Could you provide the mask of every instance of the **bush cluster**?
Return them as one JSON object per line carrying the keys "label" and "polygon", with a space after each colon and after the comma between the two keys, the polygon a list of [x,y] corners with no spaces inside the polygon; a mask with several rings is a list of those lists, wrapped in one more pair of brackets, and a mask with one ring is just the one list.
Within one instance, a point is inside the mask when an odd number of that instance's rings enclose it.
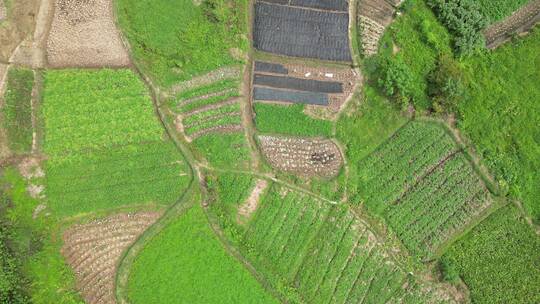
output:
{"label": "bush cluster", "polygon": [[472,0],[428,0],[428,4],[435,12],[440,20],[454,36],[454,47],[457,53],[461,55],[465,55],[470,53],[475,49],[482,46],[484,41],[481,31],[487,26],[488,22],[484,15],[481,12],[480,8],[476,2]]}

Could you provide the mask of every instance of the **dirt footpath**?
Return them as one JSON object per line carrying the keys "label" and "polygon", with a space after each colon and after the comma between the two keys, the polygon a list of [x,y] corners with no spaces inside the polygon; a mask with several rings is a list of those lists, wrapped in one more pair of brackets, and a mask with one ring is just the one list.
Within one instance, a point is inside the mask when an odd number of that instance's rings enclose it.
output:
{"label": "dirt footpath", "polygon": [[54,16],[47,44],[47,57],[49,65],[56,68],[69,67],[119,67],[128,66],[130,62],[128,54],[121,41],[119,30],[115,27],[112,0],[55,0]]}

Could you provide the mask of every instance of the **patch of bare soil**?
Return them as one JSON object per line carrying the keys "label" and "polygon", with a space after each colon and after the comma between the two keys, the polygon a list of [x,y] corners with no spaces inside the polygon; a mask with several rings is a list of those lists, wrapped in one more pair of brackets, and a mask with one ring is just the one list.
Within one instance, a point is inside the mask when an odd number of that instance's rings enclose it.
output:
{"label": "patch of bare soil", "polygon": [[11,7],[9,16],[5,19],[0,28],[0,62],[7,63],[16,47],[25,39],[30,37],[33,33],[40,1],[36,0],[17,0],[11,2],[12,6]]}
{"label": "patch of bare soil", "polygon": [[322,177],[332,177],[337,175],[343,164],[343,159],[338,147],[331,140],[316,138],[307,138],[276,136],[258,136],[262,152],[265,157],[273,168],[300,176],[305,177],[317,176]]}
{"label": "patch of bare soil", "polygon": [[122,254],[145,230],[159,218],[161,214],[157,212],[141,212],[132,214],[120,214],[93,221],[87,224],[75,225],[66,231],[63,236],[64,243],[61,251],[69,265],[74,269],[77,287],[86,302],[90,304],[99,303],[112,304],[116,302],[114,292],[116,271]]}
{"label": "patch of bare soil", "polygon": [[379,42],[383,35],[386,28],[393,21],[397,6],[401,4],[402,1],[396,0],[359,0],[357,5],[358,25],[361,36],[362,53],[366,56],[370,56],[376,54],[379,46]]}
{"label": "patch of bare soil", "polygon": [[244,204],[242,204],[238,210],[238,220],[241,224],[245,219],[249,219],[253,213],[257,210],[259,203],[260,198],[264,191],[268,187],[268,183],[266,180],[258,179],[250,195],[247,199]]}
{"label": "patch of bare soil", "polygon": [[129,56],[121,41],[119,32],[114,23],[112,0],[56,0],[54,16],[47,44],[47,57],[49,65],[53,67],[121,67],[130,65]]}
{"label": "patch of bare soil", "polygon": [[[10,152],[6,131],[4,128],[0,128],[0,160],[2,160],[6,159],[10,156]],[[5,87],[5,80],[7,75],[8,65],[0,63],[0,109],[3,105],[3,99]]]}
{"label": "patch of bare soil", "polygon": [[0,0],[0,22],[4,20],[7,16],[7,13],[5,5],[4,0]]}
{"label": "patch of bare soil", "polygon": [[536,23],[540,22],[540,0],[535,0],[524,6],[505,19],[490,26],[483,31],[486,41],[486,46],[491,49],[494,49],[511,39],[516,34],[523,34],[528,32]]}

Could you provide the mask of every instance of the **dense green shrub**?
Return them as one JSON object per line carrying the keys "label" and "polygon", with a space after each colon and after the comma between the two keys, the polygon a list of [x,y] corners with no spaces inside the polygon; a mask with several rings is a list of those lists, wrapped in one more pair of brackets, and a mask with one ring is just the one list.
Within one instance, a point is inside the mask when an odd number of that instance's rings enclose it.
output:
{"label": "dense green shrub", "polygon": [[428,4],[433,8],[439,18],[454,36],[454,47],[457,53],[462,55],[471,53],[473,50],[482,46],[484,40],[481,31],[485,28],[488,23],[486,17],[481,13],[479,5],[474,0],[428,0]]}
{"label": "dense green shrub", "polygon": [[412,88],[413,85],[411,80],[413,76],[407,64],[406,64],[401,60],[394,60],[387,58],[382,58],[379,65],[381,74],[378,83],[382,90],[389,96],[395,97],[401,102],[403,106],[407,106],[411,100],[413,91]]}
{"label": "dense green shrub", "polygon": [[429,85],[429,95],[432,99],[432,107],[437,112],[453,112],[459,102],[463,99],[464,93],[464,87],[462,79],[462,74],[458,62],[454,60],[452,56],[446,55],[440,55],[436,69],[432,71],[428,77]]}
{"label": "dense green shrub", "polygon": [[[19,270],[20,266],[20,262],[12,252],[6,243],[9,241],[10,235],[9,227],[5,224],[4,214],[0,214],[0,240],[0,303],[18,304],[23,303],[30,303],[23,289],[24,284],[24,280]],[[2,204],[6,203],[5,199]]]}

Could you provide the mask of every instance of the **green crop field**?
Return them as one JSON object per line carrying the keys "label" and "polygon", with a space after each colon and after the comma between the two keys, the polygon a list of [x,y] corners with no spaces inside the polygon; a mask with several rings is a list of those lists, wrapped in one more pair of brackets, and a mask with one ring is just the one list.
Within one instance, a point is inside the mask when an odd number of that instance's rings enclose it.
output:
{"label": "green crop field", "polygon": [[[238,207],[242,205],[253,185],[253,178],[248,175],[234,175],[228,174],[219,176],[209,184],[220,200],[212,204],[211,209],[226,232],[256,268],[269,279],[288,301],[295,303],[328,303],[355,302],[363,299],[369,303],[396,301],[409,297],[416,298],[420,301],[426,301],[432,294],[418,291],[402,267],[390,257],[386,249],[367,225],[350,212],[346,206],[335,206],[280,186],[274,183],[270,184],[260,200],[257,210],[246,223],[237,220]],[[226,190],[232,185],[238,185],[233,195]]]}
{"label": "green crop field", "polygon": [[130,272],[130,277],[128,289],[130,303],[209,303],[278,303],[254,278],[241,264],[226,252],[211,230],[201,207],[197,204],[192,207],[174,223],[168,226],[149,242],[137,258]]}
{"label": "green crop field", "polygon": [[434,123],[410,122],[399,130],[385,143],[359,164],[360,194],[369,210],[384,217],[407,248],[415,255],[426,257],[433,253],[443,244],[485,212],[494,204],[488,190],[465,157],[461,150],[443,128]]}
{"label": "green crop field", "polygon": [[471,297],[474,303],[540,303],[540,266],[538,268],[540,247],[540,239],[525,221],[516,208],[512,206],[508,206],[499,210],[475,228],[465,237],[457,242],[443,257],[443,261],[451,269],[457,272],[468,286],[471,291]]}
{"label": "green crop field", "polygon": [[3,126],[7,132],[10,150],[16,153],[22,153],[29,152],[32,148],[33,133],[32,124],[32,91],[34,84],[34,75],[33,71],[26,69],[14,67],[8,70],[6,91],[4,97],[4,105],[2,110],[3,118]]}
{"label": "green crop field", "polygon": [[183,0],[172,3],[165,0],[149,0],[139,1],[121,0],[116,3],[120,25],[131,46],[134,57],[143,69],[160,84],[166,87],[223,66],[242,62],[243,60],[234,56],[235,50],[242,53],[247,50],[248,42],[246,38],[247,28],[247,1],[220,1],[204,2],[198,5],[190,0]]}
{"label": "green crop field", "polygon": [[474,0],[479,6],[483,15],[489,18],[490,22],[495,22],[505,18],[510,15],[524,5],[534,0]]}
{"label": "green crop field", "polygon": [[297,104],[293,105],[278,105],[262,103],[254,103],[254,111],[256,116],[255,121],[257,130],[262,133],[270,133],[307,136],[325,136],[330,137],[332,130],[332,125],[330,121],[321,120],[312,118],[303,113],[304,105]]}
{"label": "green crop field", "polygon": [[86,71],[69,70],[46,72],[43,102],[43,115],[45,119],[45,133],[44,150],[50,157],[45,166],[46,175],[45,182],[47,199],[52,209],[61,216],[107,209],[132,204],[142,204],[165,205],[175,202],[180,195],[188,179],[184,161],[171,141],[167,139],[158,120],[154,115],[152,102],[141,81],[130,70],[118,70]]}

